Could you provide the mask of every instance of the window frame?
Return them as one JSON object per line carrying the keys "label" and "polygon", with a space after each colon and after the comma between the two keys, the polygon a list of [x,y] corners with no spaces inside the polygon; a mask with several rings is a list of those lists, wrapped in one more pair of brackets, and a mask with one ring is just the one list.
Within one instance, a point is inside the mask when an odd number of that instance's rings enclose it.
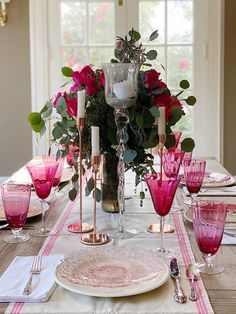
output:
{"label": "window frame", "polygon": [[[224,4],[224,0],[199,0],[194,2],[194,10],[197,15],[204,18],[202,23],[194,23],[194,35],[196,46],[196,52],[194,55],[194,67],[200,69],[194,77],[194,88],[196,97],[198,102],[194,108],[194,118],[193,127],[199,131],[193,136],[196,143],[195,155],[202,156],[209,156],[214,157],[223,163],[223,65],[223,40]],[[60,42],[59,38],[60,34],[52,31],[58,28],[58,24],[55,18],[53,19],[49,18],[50,12],[59,13],[55,11],[58,6],[59,0],[29,0],[30,20],[30,41],[31,63],[31,79],[32,111],[39,111],[49,98],[57,91],[60,84],[60,73],[55,76],[60,49],[55,49]],[[116,27],[115,33],[122,35],[133,26],[138,29],[137,17],[138,13],[137,6],[135,6],[136,0],[123,0],[123,6],[119,6],[116,0]],[[33,155],[44,154],[47,152],[51,132],[50,125],[45,135],[37,145],[33,134]],[[125,12],[132,12],[131,17]],[[122,16],[122,22],[117,16]],[[195,56],[202,55],[200,59]]]}

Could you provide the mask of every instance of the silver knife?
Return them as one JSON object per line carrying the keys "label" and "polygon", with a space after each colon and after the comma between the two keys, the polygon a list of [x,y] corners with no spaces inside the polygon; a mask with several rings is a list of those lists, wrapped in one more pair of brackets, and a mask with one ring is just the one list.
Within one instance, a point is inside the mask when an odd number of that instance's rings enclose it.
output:
{"label": "silver knife", "polygon": [[173,258],[170,263],[171,275],[175,282],[175,293],[174,297],[175,301],[179,302],[180,303],[184,303],[187,301],[187,297],[184,292],[181,286],[180,281],[180,273],[178,265],[177,260],[176,258]]}

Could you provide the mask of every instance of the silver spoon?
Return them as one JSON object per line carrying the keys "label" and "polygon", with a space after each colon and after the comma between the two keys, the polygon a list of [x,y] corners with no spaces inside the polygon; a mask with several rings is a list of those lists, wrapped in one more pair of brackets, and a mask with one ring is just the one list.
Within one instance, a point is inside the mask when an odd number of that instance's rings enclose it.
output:
{"label": "silver spoon", "polygon": [[194,264],[189,264],[186,269],[186,277],[191,280],[191,289],[190,293],[189,298],[191,301],[196,301],[197,299],[197,294],[196,294],[194,281],[200,279],[200,272],[197,266],[200,264],[192,265]]}

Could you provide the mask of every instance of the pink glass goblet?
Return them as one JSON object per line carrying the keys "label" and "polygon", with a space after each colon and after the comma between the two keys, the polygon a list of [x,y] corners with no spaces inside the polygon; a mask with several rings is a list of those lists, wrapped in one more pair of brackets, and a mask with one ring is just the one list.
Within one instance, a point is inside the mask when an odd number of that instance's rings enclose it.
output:
{"label": "pink glass goblet", "polygon": [[184,156],[182,160],[182,164],[183,166],[185,161],[190,162],[192,159],[192,151],[190,152],[186,152],[185,151]]}
{"label": "pink glass goblet", "polygon": [[175,145],[171,148],[177,148],[179,144],[182,133],[181,131],[173,131],[172,135],[173,134],[175,138]]}
{"label": "pink glass goblet", "polygon": [[188,161],[188,160],[184,162],[184,177],[187,189],[190,194],[191,198],[191,202],[195,201],[200,190],[202,185],[205,173],[206,160],[194,160]]}
{"label": "pink glass goblet", "polygon": [[9,182],[2,185],[1,189],[2,195],[3,206],[6,218],[8,223],[11,228],[13,235],[7,236],[3,240],[8,243],[18,243],[26,241],[30,239],[30,236],[21,232],[24,225],[27,217],[30,199],[31,191],[31,183],[19,183]]}
{"label": "pink glass goblet", "polygon": [[61,157],[57,160],[58,162],[58,166],[53,182],[52,186],[56,188],[57,188],[59,184],[61,181],[62,176],[64,167],[64,159],[65,158]]}
{"label": "pink glass goblet", "polygon": [[32,180],[37,196],[40,198],[42,210],[42,224],[39,230],[34,230],[31,234],[35,236],[42,237],[46,237],[55,233],[50,230],[50,229],[46,227],[45,220],[45,212],[48,205],[45,200],[50,194],[53,182],[58,166],[58,162],[50,160],[52,158],[43,157],[45,158],[33,160],[26,165],[27,170],[28,170]]}
{"label": "pink glass goblet", "polygon": [[214,259],[219,248],[222,240],[226,217],[227,211],[227,205],[221,202],[211,201],[207,200],[205,201],[196,201],[192,203],[193,215],[193,222],[195,238],[199,248],[205,261],[204,265],[200,264],[199,269],[201,272],[209,274],[216,274],[220,273],[224,271],[224,267],[214,265]]}
{"label": "pink glass goblet", "polygon": [[172,148],[167,151],[168,152],[163,153],[163,168],[166,176],[170,178],[175,178],[178,176],[181,163],[184,156],[184,152],[180,149],[172,149]]}
{"label": "pink glass goblet", "polygon": [[156,213],[160,216],[160,224],[161,240],[160,247],[156,251],[163,253],[169,253],[169,251],[165,248],[164,243],[164,233],[165,221],[165,217],[169,212],[171,208],[177,187],[180,181],[180,177],[174,178],[160,177],[160,173],[159,175],[154,173],[146,176],[146,182],[148,186]]}

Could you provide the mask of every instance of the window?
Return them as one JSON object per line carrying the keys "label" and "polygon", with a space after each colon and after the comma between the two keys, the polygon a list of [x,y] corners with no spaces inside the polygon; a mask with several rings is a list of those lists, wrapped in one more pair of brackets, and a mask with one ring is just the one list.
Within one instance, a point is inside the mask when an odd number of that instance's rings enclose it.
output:
{"label": "window", "polygon": [[[215,35],[221,32],[221,0],[93,0],[43,0],[41,5],[35,0],[31,0],[31,24],[35,25],[35,15],[40,16],[40,5],[47,27],[43,34],[39,34],[44,44],[45,59],[49,56],[45,74],[48,83],[47,98],[55,94],[62,82],[60,74],[60,68],[65,65],[71,66],[75,69],[79,69],[85,64],[91,63],[98,68],[103,61],[108,62],[113,56],[113,51],[116,35],[124,35],[132,26],[140,31],[146,45],[155,47],[158,52],[158,60],[153,64],[162,73],[162,77],[173,91],[179,92],[178,82],[182,79],[188,79],[192,88],[187,92],[196,96],[198,101],[196,106],[192,108],[186,107],[186,115],[175,128],[182,129],[185,134],[193,136],[196,142],[195,155],[220,157],[220,112],[221,42],[221,37]],[[151,43],[146,40],[156,28],[160,33],[157,41]],[[39,68],[32,74],[36,75],[43,69]],[[211,4],[211,10],[207,9]],[[38,107],[42,107],[42,101]],[[38,46],[42,49],[39,41]]]}

